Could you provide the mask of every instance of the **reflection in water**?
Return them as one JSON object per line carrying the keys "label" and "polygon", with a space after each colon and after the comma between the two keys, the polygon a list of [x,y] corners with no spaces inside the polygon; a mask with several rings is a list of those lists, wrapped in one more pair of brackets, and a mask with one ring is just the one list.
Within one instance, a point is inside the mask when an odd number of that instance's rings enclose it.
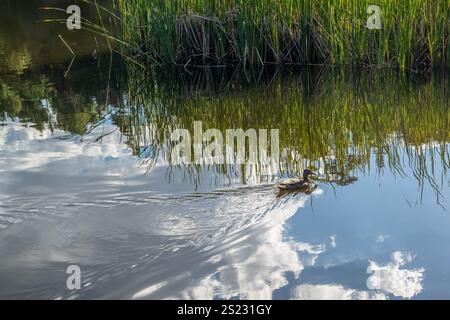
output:
{"label": "reflection in water", "polygon": [[399,269],[404,265],[412,261],[413,257],[411,253],[407,252],[394,252],[392,255],[392,261],[385,266],[381,266],[371,260],[370,265],[367,269],[368,273],[373,273],[368,279],[367,284],[369,289],[378,289],[388,294],[392,294],[397,297],[407,298],[411,298],[422,291],[422,284],[424,269],[422,268],[410,270],[406,269]]}
{"label": "reflection in water", "polygon": [[[19,263],[34,266],[33,284],[49,262],[54,265],[76,260],[85,268],[92,268],[85,283],[95,283],[86,287],[86,295],[90,294],[88,289],[105,286],[107,281],[112,282],[111,273],[120,279],[126,273],[132,284],[129,288],[122,284],[122,291],[108,294],[112,296],[140,298],[190,297],[194,298],[233,297],[270,299],[273,291],[287,284],[285,272],[300,273],[305,265],[314,264],[315,258],[325,249],[325,245],[314,245],[293,241],[285,242],[283,235],[284,225],[305,203],[307,196],[287,198],[276,202],[273,187],[227,189],[195,194],[179,192],[177,197],[154,194],[156,190],[144,192],[142,185],[146,180],[135,166],[128,149],[112,136],[100,144],[86,141],[82,144],[59,139],[57,131],[52,137],[47,130],[41,134],[35,129],[14,124],[2,127],[2,164],[10,163],[5,181],[10,190],[3,190],[2,208],[17,218],[6,223],[22,224],[27,219],[34,221],[36,227],[24,226],[29,238],[16,248],[3,248],[2,275],[21,274],[13,268]],[[179,266],[167,267],[167,258],[184,261],[185,273],[178,273]],[[28,293],[32,296],[38,292],[49,298],[57,298],[52,291],[38,287]],[[98,224],[98,210],[108,211],[108,220]],[[72,230],[68,238],[58,244],[54,239],[62,240],[66,227]],[[145,272],[135,279],[127,270]],[[31,252],[24,243],[38,241]],[[149,286],[130,293],[136,286],[141,287],[149,281]],[[127,212],[127,223],[123,224],[122,212]],[[127,228],[133,228],[134,235],[127,235]],[[40,186],[40,179],[47,179],[45,186]],[[97,189],[97,194],[92,197],[90,189]],[[168,279],[162,282],[154,283],[155,279]],[[104,243],[99,249],[92,245]],[[320,195],[320,189],[315,191],[315,197]],[[77,183],[63,183],[69,179]],[[152,271],[148,273],[148,266],[153,266]],[[65,298],[74,296],[68,292]],[[104,254],[114,250],[115,254]],[[20,161],[12,161],[16,156]],[[146,244],[151,238],[154,242]],[[40,236],[35,240],[37,231]],[[141,244],[136,246],[138,238]]]}
{"label": "reflection in water", "polygon": [[[243,225],[227,235],[227,239],[215,248],[217,239],[209,245],[213,252],[220,248],[219,252],[211,257],[207,262],[213,264],[215,271],[211,274],[206,276],[187,290],[180,293],[176,298],[193,299],[233,298],[248,299],[272,299],[273,291],[287,285],[286,272],[293,272],[297,278],[306,265],[311,265],[319,254],[325,250],[325,245],[314,245],[293,241],[285,241],[283,234],[285,224],[304,204],[307,199],[306,197],[296,198],[274,203],[271,190],[259,195],[251,193],[238,197],[234,196],[226,199],[222,202],[226,207],[222,208],[225,214],[231,214],[238,206],[232,202],[243,202],[243,212],[254,212],[246,219],[249,225]],[[320,195],[319,189],[315,195]]]}
{"label": "reflection in water", "polygon": [[329,299],[334,300],[383,300],[388,299],[391,293],[394,297],[406,298],[410,299],[420,293],[423,289],[422,285],[424,268],[414,269],[399,269],[405,264],[412,261],[412,255],[408,252],[394,252],[392,255],[392,261],[386,265],[381,266],[371,260],[367,271],[370,275],[367,280],[367,290],[362,290],[347,288],[339,284],[331,284],[317,285],[303,284],[293,289],[292,295],[294,299],[307,300],[315,300],[313,299],[325,300]]}
{"label": "reflection in water", "polygon": [[[95,171],[101,169],[102,176],[111,177],[109,184],[121,183],[120,178],[124,171],[134,169],[135,163],[131,157],[131,151],[119,143],[120,139],[118,135],[109,137],[100,144],[92,143],[98,135],[85,136],[85,143],[80,144],[77,140],[62,139],[67,133],[63,131],[57,130],[52,131],[48,130],[39,131],[34,128],[28,128],[20,123],[8,123],[7,125],[0,127],[0,172],[2,172],[2,180],[9,182],[1,187],[2,199],[0,208],[5,208],[7,217],[11,213],[15,218],[5,218],[1,214],[0,218],[3,222],[2,228],[9,226],[4,222],[16,223],[28,218],[39,219],[45,219],[47,215],[66,215],[74,209],[72,201],[76,203],[82,200],[83,194],[78,194],[87,186],[65,185],[72,178],[87,176],[92,179],[101,173]],[[60,186],[65,186],[67,193],[55,193]],[[144,174],[144,171],[136,168],[137,173]],[[127,162],[130,168],[124,168]],[[41,179],[46,179],[44,186]],[[62,213],[61,206],[65,208]]]}
{"label": "reflection in water", "polygon": [[[243,183],[255,183],[270,182],[281,176],[299,176],[305,167],[314,167],[321,173],[321,180],[344,186],[357,181],[356,171],[367,171],[372,154],[377,157],[376,169],[381,171],[386,168],[398,176],[404,175],[405,160],[413,169],[421,189],[426,182],[435,189],[439,202],[442,197],[440,190],[443,178],[434,176],[424,161],[428,153],[433,153],[434,161],[440,161],[444,167],[448,167],[449,154],[446,147],[449,136],[448,77],[436,73],[431,79],[401,75],[388,71],[374,73],[369,71],[351,74],[321,69],[307,69],[299,75],[284,75],[263,70],[252,77],[247,75],[245,71],[213,70],[206,69],[174,78],[169,76],[171,70],[148,74],[131,70],[126,98],[112,118],[126,138],[135,155],[139,155],[150,170],[159,156],[171,164],[169,134],[178,128],[186,128],[193,132],[194,121],[202,121],[206,128],[217,128],[223,132],[228,128],[256,128],[279,129],[282,156],[279,168],[273,168],[268,172],[261,166],[208,166],[207,170],[214,171],[218,176],[239,177]],[[203,166],[187,166],[186,171],[197,188],[201,183]],[[219,179],[218,186],[228,181]]]}
{"label": "reflection in water", "polygon": [[[314,241],[298,239],[290,228],[290,221],[306,207],[314,208],[312,202],[333,203],[336,199],[324,199],[324,192],[334,194],[342,188],[362,187],[360,180],[374,164],[379,174],[413,178],[427,195],[423,181],[427,181],[440,202],[446,187],[438,177],[444,177],[448,152],[442,132],[431,130],[433,144],[427,145],[421,130],[408,129],[409,134],[417,135],[417,144],[407,145],[402,135],[381,135],[361,140],[369,150],[356,146],[352,135],[302,144],[285,136],[282,144],[285,149],[279,176],[261,177],[256,167],[173,166],[165,155],[168,149],[165,125],[173,121],[170,128],[187,127],[200,116],[189,104],[185,110],[171,109],[176,103],[159,98],[140,96],[162,104],[153,112],[145,111],[154,104],[129,105],[130,94],[115,93],[117,104],[107,107],[101,107],[102,95],[91,88],[78,98],[73,92],[54,90],[49,80],[38,95],[47,95],[46,99],[34,99],[35,103],[15,113],[7,110],[0,130],[2,181],[1,216],[2,238],[19,240],[15,246],[2,248],[2,296],[9,297],[84,298],[90,297],[227,299],[316,298],[362,299],[415,298],[423,288],[423,268],[402,269],[403,264],[412,260],[408,254],[394,254],[393,261],[387,264],[372,262],[359,272],[365,284],[353,286],[336,279],[321,283],[310,282],[310,271],[322,267],[321,259],[334,251],[343,249],[338,241],[343,235],[337,229]],[[287,175],[293,175],[305,165],[317,167],[319,188],[310,195],[290,193],[277,199],[273,181]],[[83,292],[74,293],[64,290],[64,266],[69,263],[79,264],[84,271]],[[326,117],[352,117],[344,104],[324,109]],[[251,104],[231,104],[224,108],[234,108],[238,121],[244,118],[242,109],[251,108]],[[278,107],[268,104],[267,121],[263,116],[255,126],[267,125]],[[437,128],[440,118],[430,115],[427,125]],[[398,121],[410,121],[407,103]],[[359,126],[361,136],[371,134],[372,127]],[[27,285],[18,286],[16,281],[5,281],[25,276]],[[377,233],[375,243],[384,243],[389,251],[389,236],[380,241]],[[282,132],[297,128],[297,124],[287,122]],[[297,135],[315,140],[314,135],[306,131]],[[207,100],[218,113],[214,95]],[[434,113],[446,113],[436,101]],[[74,101],[72,109],[57,101]],[[31,270],[15,268],[19,264],[33,266]],[[375,261],[369,250],[364,260]],[[43,117],[36,118],[33,110],[42,111]],[[177,100],[180,107],[192,100]],[[87,105],[87,119],[80,117]],[[89,101],[97,101],[97,107],[89,107]],[[309,108],[305,99],[299,106]],[[142,110],[142,115],[136,118],[136,110]],[[342,145],[331,142],[342,138]],[[346,210],[356,210],[350,203]],[[381,147],[372,150],[371,143]],[[287,82],[287,94],[292,90]]]}
{"label": "reflection in water", "polygon": [[[257,187],[234,187],[191,193],[189,186],[174,191],[172,183],[164,183],[164,163],[158,164],[148,176],[143,175],[145,168],[137,166],[130,149],[120,139],[120,133],[109,135],[100,143],[94,139],[101,131],[92,132],[92,140],[87,135],[83,143],[70,139],[60,139],[61,133],[37,130],[12,123],[2,127],[2,169],[9,163],[9,170],[4,170],[1,206],[4,229],[0,235],[6,241],[12,237],[19,240],[15,246],[2,248],[1,270],[3,287],[2,296],[61,298],[93,297],[150,298],[181,298],[204,299],[217,298],[272,299],[280,289],[289,289],[282,297],[301,298],[375,299],[393,297],[412,298],[422,291],[423,269],[401,269],[403,265],[412,261],[412,254],[396,252],[388,264],[371,262],[367,271],[363,269],[368,286],[365,290],[338,284],[301,284],[291,289],[292,285],[310,278],[302,272],[316,267],[318,260],[330,250],[340,250],[340,234],[323,237],[321,242],[301,241],[289,236],[289,221],[313,200],[323,202],[323,189],[317,188],[311,196],[299,194],[289,195],[276,201],[274,188],[271,184]],[[77,262],[86,274],[82,293],[71,293],[60,286],[64,281],[64,265]],[[23,288],[4,280],[8,278],[25,277],[28,282]],[[17,265],[32,266],[32,271],[17,269]],[[53,279],[45,277],[50,271],[58,276]],[[379,243],[379,236],[372,241]],[[33,221],[32,226],[25,221]]]}
{"label": "reflection in water", "polygon": [[[223,71],[213,88],[198,89],[189,87],[196,81],[196,73],[186,80],[164,79],[153,81],[158,75],[139,74],[128,79],[121,73],[120,65],[112,78],[117,87],[106,90],[105,75],[108,65],[93,74],[83,61],[79,61],[79,73],[66,81],[61,74],[41,75],[30,74],[25,77],[9,76],[4,78],[0,119],[8,120],[16,117],[33,123],[36,128],[60,128],[82,136],[95,128],[111,122],[115,125],[133,151],[150,170],[159,157],[170,163],[170,133],[179,128],[192,129],[194,121],[202,120],[206,128],[218,128],[224,132],[228,128],[255,128],[280,129],[281,162],[279,167],[268,170],[261,166],[210,165],[206,169],[217,173],[219,186],[238,178],[244,183],[270,182],[279,177],[298,177],[305,167],[313,167],[321,173],[320,180],[344,186],[358,181],[356,171],[367,171],[372,154],[377,157],[376,170],[388,169],[398,176],[404,176],[404,164],[414,167],[414,174],[422,190],[425,183],[435,188],[439,204],[442,197],[440,190],[444,176],[436,177],[424,161],[428,153],[432,153],[433,160],[448,168],[449,156],[446,146],[449,137],[448,78],[437,74],[431,80],[411,79],[389,72],[369,73],[349,75],[330,71],[325,76],[323,70],[306,70],[306,75],[285,77],[280,74],[271,77],[268,84],[241,83]],[[198,188],[201,183],[203,166],[189,166],[185,168],[190,181]],[[89,75],[94,78],[98,88],[81,80]],[[111,133],[103,130],[98,139]],[[108,108],[105,98],[110,97]]]}
{"label": "reflection in water", "polygon": [[321,284],[317,285],[303,284],[293,289],[292,296],[294,299],[309,300],[319,299],[320,300],[348,300],[350,299],[363,300],[373,299],[378,300],[383,300],[388,299],[391,294],[395,297],[411,299],[422,291],[423,273],[426,271],[422,268],[414,269],[400,269],[403,265],[412,261],[413,258],[410,252],[394,252],[392,255],[392,262],[382,266],[372,261],[367,269],[367,273],[371,274],[367,280],[367,290],[362,290],[347,288],[339,284]]}
{"label": "reflection in water", "polygon": [[304,300],[371,300],[385,300],[387,296],[375,292],[360,290],[351,289],[347,289],[340,285],[335,285],[301,285],[294,289],[293,294],[293,299]]}

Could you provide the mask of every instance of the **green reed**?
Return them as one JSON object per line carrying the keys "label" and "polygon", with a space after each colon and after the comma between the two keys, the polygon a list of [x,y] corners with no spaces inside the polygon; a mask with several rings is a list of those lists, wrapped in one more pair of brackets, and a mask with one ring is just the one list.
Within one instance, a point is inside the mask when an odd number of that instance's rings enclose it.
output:
{"label": "green reed", "polygon": [[[206,64],[212,65],[241,63],[248,64],[288,63],[303,64],[386,65],[407,68],[435,66],[448,66],[450,61],[450,48],[448,44],[450,32],[450,2],[437,0],[380,0],[375,3],[368,0],[330,0],[324,1],[302,0],[230,0],[223,1],[195,0],[166,1],[162,0],[117,0],[117,6],[121,21],[123,40],[134,48],[133,55],[146,54],[152,57],[151,63]],[[377,4],[381,9],[382,30],[369,30],[366,26],[368,15],[366,11],[370,4]]]}

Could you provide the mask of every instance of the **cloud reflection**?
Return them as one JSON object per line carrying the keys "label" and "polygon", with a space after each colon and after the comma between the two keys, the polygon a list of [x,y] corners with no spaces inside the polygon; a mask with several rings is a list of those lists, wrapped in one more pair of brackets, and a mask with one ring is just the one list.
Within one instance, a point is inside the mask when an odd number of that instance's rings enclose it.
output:
{"label": "cloud reflection", "polygon": [[[114,125],[106,125],[102,130],[114,132],[113,134],[108,135],[103,138],[101,143],[89,143],[96,139],[99,135],[98,131],[93,132],[89,135],[83,136],[83,143],[80,143],[79,139],[69,139],[66,132],[59,130],[55,130],[45,129],[41,131],[34,128],[24,126],[24,124],[12,122],[5,126],[0,126],[0,168],[6,168],[2,171],[14,171],[39,170],[50,163],[63,160],[76,159],[77,166],[64,166],[64,174],[70,173],[75,174],[79,174],[81,169],[88,169],[93,167],[92,161],[101,162],[104,167],[104,161],[117,160],[126,160],[134,163],[131,167],[136,167],[135,160],[131,158],[132,152],[121,140],[121,136]],[[120,170],[120,166],[116,165],[115,171]],[[51,167],[54,172],[59,167]]]}
{"label": "cloud reflection", "polygon": [[377,289],[384,293],[391,294],[397,297],[407,298],[409,299],[415,296],[421,292],[423,288],[422,285],[424,269],[423,268],[411,269],[401,269],[401,267],[410,262],[415,258],[410,252],[400,252],[398,251],[393,253],[391,257],[392,261],[385,265],[379,264],[371,260],[367,272],[372,274],[367,281],[367,287],[370,289]]}
{"label": "cloud reflection", "polygon": [[[317,188],[311,196],[299,195],[275,200],[273,186],[242,188],[231,187],[226,190],[194,194],[195,197],[178,195],[171,187],[170,191],[177,197],[169,198],[161,194],[161,182],[163,178],[151,172],[148,176],[156,182],[158,198],[151,198],[139,188],[127,194],[121,185],[117,199],[112,199],[110,189],[105,189],[104,193],[80,202],[78,198],[70,199],[70,210],[77,213],[86,212],[86,206],[72,204],[91,204],[93,211],[101,210],[98,201],[110,210],[108,219],[94,215],[84,216],[82,221],[73,220],[71,226],[76,231],[74,221],[79,225],[79,233],[86,241],[83,246],[75,247],[70,243],[56,251],[43,250],[27,259],[33,264],[52,261],[61,262],[83,253],[87,262],[103,257],[104,263],[120,274],[126,269],[122,266],[130,261],[142,263],[136,269],[136,279],[126,276],[130,287],[123,283],[116,295],[134,298],[165,298],[210,299],[217,298],[272,299],[276,291],[289,286],[288,274],[301,281],[300,275],[308,267],[315,266],[319,257],[329,248],[337,248],[342,237],[333,234],[323,238],[326,243],[315,244],[286,238],[285,234],[291,218],[303,207],[310,198],[320,196],[323,190]],[[15,170],[17,188],[22,195],[31,190],[29,185],[18,178],[19,173],[40,171],[45,178],[47,190],[39,185],[39,192],[48,195],[39,202],[33,197],[33,206],[46,213],[52,210],[49,205],[59,208],[62,200],[54,195],[58,192],[79,196],[80,190],[70,190],[71,186],[60,179],[83,175],[88,192],[101,181],[101,176],[116,177],[105,180],[106,187],[124,182],[124,177],[142,173],[131,153],[116,134],[109,135],[100,143],[89,143],[89,136],[83,143],[69,139],[59,139],[65,132],[45,130],[41,132],[16,124],[0,127],[0,168],[7,168],[9,175]],[[413,260],[413,254],[405,252],[393,252],[392,261],[384,265],[370,260],[367,290],[349,288],[341,284],[301,284],[290,291],[294,299],[386,299],[391,295],[410,299],[422,291],[424,269],[404,269],[405,265]],[[21,216],[5,215],[0,206],[0,229],[12,223],[16,223]],[[40,230],[39,242],[51,245],[58,242],[53,234]],[[123,238],[111,236],[111,230],[120,230],[128,226]],[[1,181],[5,185],[13,186],[11,178],[4,174]],[[161,241],[161,247],[154,244],[155,252],[146,241]],[[167,261],[181,266],[167,271]],[[97,273],[89,288],[98,286]],[[98,277],[104,277],[109,271],[101,269]],[[138,209],[134,201],[138,196],[142,204]],[[22,199],[17,198],[9,207],[15,207]],[[11,193],[2,196],[18,196],[11,187]],[[134,177],[126,182],[132,186],[136,181]],[[148,270],[156,270],[162,273],[150,274]],[[126,220],[122,218],[123,211],[128,213]],[[171,260],[157,260],[161,256]],[[376,242],[383,242],[386,237],[380,238]],[[22,250],[21,257],[27,256]],[[100,237],[102,230],[106,236]],[[149,192],[154,190],[147,186]]]}
{"label": "cloud reflection", "polygon": [[[220,261],[226,262],[213,273],[201,280],[195,285],[181,293],[178,298],[191,299],[212,299],[218,297],[228,299],[238,297],[242,299],[272,299],[275,290],[282,288],[289,283],[285,275],[289,272],[298,277],[304,268],[315,263],[316,259],[326,248],[325,244],[315,245],[285,239],[284,234],[287,221],[304,205],[308,196],[291,198],[269,209],[261,220],[240,231],[245,238],[245,242],[239,243],[223,251],[220,256]],[[242,200],[243,205],[253,207],[253,213],[265,205],[259,201],[251,201],[253,195],[246,195]],[[323,192],[319,189],[314,192],[315,197]],[[266,205],[273,201],[269,196]]]}
{"label": "cloud reflection", "polygon": [[309,284],[305,284],[297,287],[293,290],[292,295],[292,299],[305,300],[383,300],[387,299],[386,295],[379,293],[369,291],[350,289],[346,288],[341,285],[333,284],[313,285]]}

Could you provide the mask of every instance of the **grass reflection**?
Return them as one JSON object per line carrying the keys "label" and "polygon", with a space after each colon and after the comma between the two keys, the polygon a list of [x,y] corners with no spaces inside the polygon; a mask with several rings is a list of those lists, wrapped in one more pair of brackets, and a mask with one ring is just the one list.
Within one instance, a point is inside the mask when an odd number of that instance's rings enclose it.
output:
{"label": "grass reflection", "polygon": [[[346,73],[336,69],[306,69],[299,73],[263,70],[249,72],[224,69],[212,69],[202,68],[193,74],[185,73],[173,79],[167,71],[154,70],[151,74],[134,74],[129,77],[129,104],[116,115],[116,120],[120,125],[135,153],[153,158],[158,154],[170,162],[167,151],[170,132],[176,128],[186,128],[193,130],[193,121],[202,121],[205,128],[217,128],[224,132],[228,128],[253,128],[280,129],[280,148],[284,151],[279,170],[281,176],[297,176],[308,166],[322,170],[324,181],[332,181],[341,185],[352,183],[357,177],[356,171],[371,170],[371,156],[376,155],[376,170],[388,168],[397,175],[405,175],[404,166],[410,166],[422,187],[425,180],[437,191],[442,183],[438,183],[426,162],[427,157],[440,162],[445,171],[449,165],[448,143],[450,136],[449,85],[447,76],[437,73],[427,77],[387,71],[364,70],[360,72]],[[217,165],[212,169],[227,176],[235,176],[237,170],[245,183],[246,171],[252,170],[251,180],[258,176],[258,181],[272,180],[256,168]],[[194,166],[188,170],[200,176],[197,171],[205,168]],[[150,166],[154,161],[145,160]]]}

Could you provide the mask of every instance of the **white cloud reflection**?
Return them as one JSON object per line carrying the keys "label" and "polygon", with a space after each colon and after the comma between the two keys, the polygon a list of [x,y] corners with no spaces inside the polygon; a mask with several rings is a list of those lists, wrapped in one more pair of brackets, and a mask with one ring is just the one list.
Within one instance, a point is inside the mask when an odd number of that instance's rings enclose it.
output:
{"label": "white cloud reflection", "polygon": [[[240,231],[245,241],[237,241],[227,249],[221,252],[220,257],[215,256],[210,261],[225,262],[222,266],[218,267],[216,272],[207,276],[191,287],[180,294],[177,298],[190,299],[211,299],[218,297],[229,299],[235,297],[243,299],[272,299],[275,290],[282,288],[288,284],[286,272],[290,272],[297,278],[305,267],[314,264],[316,259],[326,248],[325,244],[315,245],[285,239],[284,234],[287,221],[304,205],[308,197],[303,196],[290,199],[267,211],[264,217]],[[240,196],[241,208],[245,212],[253,212],[254,217],[258,215],[258,211],[270,204],[273,200],[266,196],[265,204],[263,199],[249,195]],[[320,195],[323,190],[317,189],[314,195]],[[252,207],[252,211],[248,211],[241,207]]]}
{"label": "white cloud reflection", "polygon": [[371,260],[367,272],[372,274],[367,281],[367,285],[369,289],[376,289],[387,294],[392,294],[397,297],[407,298],[409,299],[420,293],[423,289],[422,285],[424,269],[423,268],[411,269],[401,269],[401,267],[410,262],[415,258],[410,252],[401,252],[397,251],[392,254],[392,261],[385,265],[382,265],[372,261]]}
{"label": "white cloud reflection", "polygon": [[[75,159],[77,162],[77,166],[65,166],[64,171],[65,174],[72,173],[79,174],[80,168],[87,169],[91,168],[96,164],[91,161],[103,162],[114,159],[114,160],[129,161],[133,162],[132,167],[136,167],[135,160],[131,158],[131,150],[121,141],[121,137],[115,126],[106,124],[104,128],[99,128],[105,132],[115,132],[112,134],[108,135],[102,139],[101,143],[92,143],[99,135],[98,130],[90,134],[83,137],[84,142],[81,144],[79,139],[73,139],[67,138],[67,132],[60,130],[56,130],[52,131],[47,129],[40,131],[34,128],[24,126],[24,124],[12,122],[5,126],[0,126],[0,167],[0,171],[13,171],[38,170],[48,164],[57,161]],[[115,171],[120,170],[121,165],[116,165]],[[51,169],[57,169],[57,167]]]}
{"label": "white cloud reflection", "polygon": [[[127,290],[130,298],[167,298],[206,299],[239,297],[243,299],[272,299],[275,291],[288,285],[288,273],[298,280],[304,268],[316,265],[318,257],[329,248],[337,248],[337,235],[332,235],[324,239],[325,243],[314,244],[286,238],[285,233],[288,222],[308,200],[308,196],[291,197],[279,202],[274,201],[274,190],[252,190],[227,194],[228,190],[216,198],[202,198],[203,211],[198,215],[198,204],[177,198],[181,205],[177,206],[162,196],[161,204],[153,199],[151,209],[141,209],[142,217],[147,217],[148,212],[152,211],[151,224],[146,220],[139,224],[147,234],[172,239],[189,240],[189,248],[196,247],[187,253],[197,255],[191,265],[182,265],[183,248],[175,248],[180,256],[173,256],[174,262],[180,264],[180,271],[187,269],[193,272],[182,276],[172,273],[163,274],[167,279],[150,278]],[[105,137],[101,143],[89,143],[89,137],[82,143],[74,139],[59,139],[66,134],[62,131],[39,130],[12,123],[0,128],[0,171],[14,172],[48,170],[45,177],[47,182],[55,181],[55,186],[42,192],[52,195],[52,189],[61,192],[61,185],[56,184],[63,177],[90,175],[97,181],[102,176],[114,176],[116,180],[107,180],[107,184],[124,182],[124,176],[143,173],[146,169],[139,167],[129,148],[125,145],[118,132]],[[404,298],[412,298],[422,291],[424,269],[404,269],[404,265],[414,260],[411,253],[393,252],[392,261],[384,265],[370,260],[367,290],[347,288],[340,284],[302,284],[290,291],[294,299],[385,299],[391,295]],[[70,259],[57,251],[44,258],[48,261],[65,261]],[[0,206],[0,230],[15,222],[4,215]],[[140,246],[132,241],[125,257],[129,259],[133,248]],[[95,258],[95,248],[86,255],[88,259]],[[157,187],[161,186],[161,177],[154,175]],[[133,214],[128,219],[141,217],[133,207]],[[86,233],[90,240],[95,241],[94,229],[91,233]],[[321,195],[322,189],[316,189],[312,197]],[[5,174],[0,180],[3,185],[8,185]],[[114,126],[106,126],[105,133],[114,130]],[[382,243],[387,237],[377,238],[377,243]],[[150,268],[157,266],[158,261],[148,264]],[[116,207],[118,214],[126,209]],[[85,210],[81,207],[70,207],[74,210]],[[136,251],[136,257],[144,252]],[[64,184],[63,188],[69,188],[69,184]],[[48,199],[44,199],[45,205],[49,203]],[[83,226],[83,231],[88,230],[87,226]],[[54,244],[53,238],[47,241]],[[126,222],[118,221],[120,226]],[[43,258],[41,250],[39,258]]]}
{"label": "white cloud reflection", "polygon": [[292,298],[303,300],[383,300],[388,299],[391,294],[397,297],[406,298],[411,298],[418,294],[422,291],[422,282],[424,269],[401,269],[399,268],[412,261],[414,257],[410,252],[394,252],[392,255],[392,261],[384,265],[371,261],[369,266],[367,272],[371,274],[367,280],[367,288],[370,290],[362,290],[347,288],[340,284],[303,284],[298,286],[292,290]]}
{"label": "white cloud reflection", "polygon": [[305,284],[297,287],[293,290],[292,295],[292,299],[305,300],[383,300],[387,299],[386,295],[380,293],[362,290],[358,290],[345,288],[341,285],[333,284],[313,285],[309,284]]}

